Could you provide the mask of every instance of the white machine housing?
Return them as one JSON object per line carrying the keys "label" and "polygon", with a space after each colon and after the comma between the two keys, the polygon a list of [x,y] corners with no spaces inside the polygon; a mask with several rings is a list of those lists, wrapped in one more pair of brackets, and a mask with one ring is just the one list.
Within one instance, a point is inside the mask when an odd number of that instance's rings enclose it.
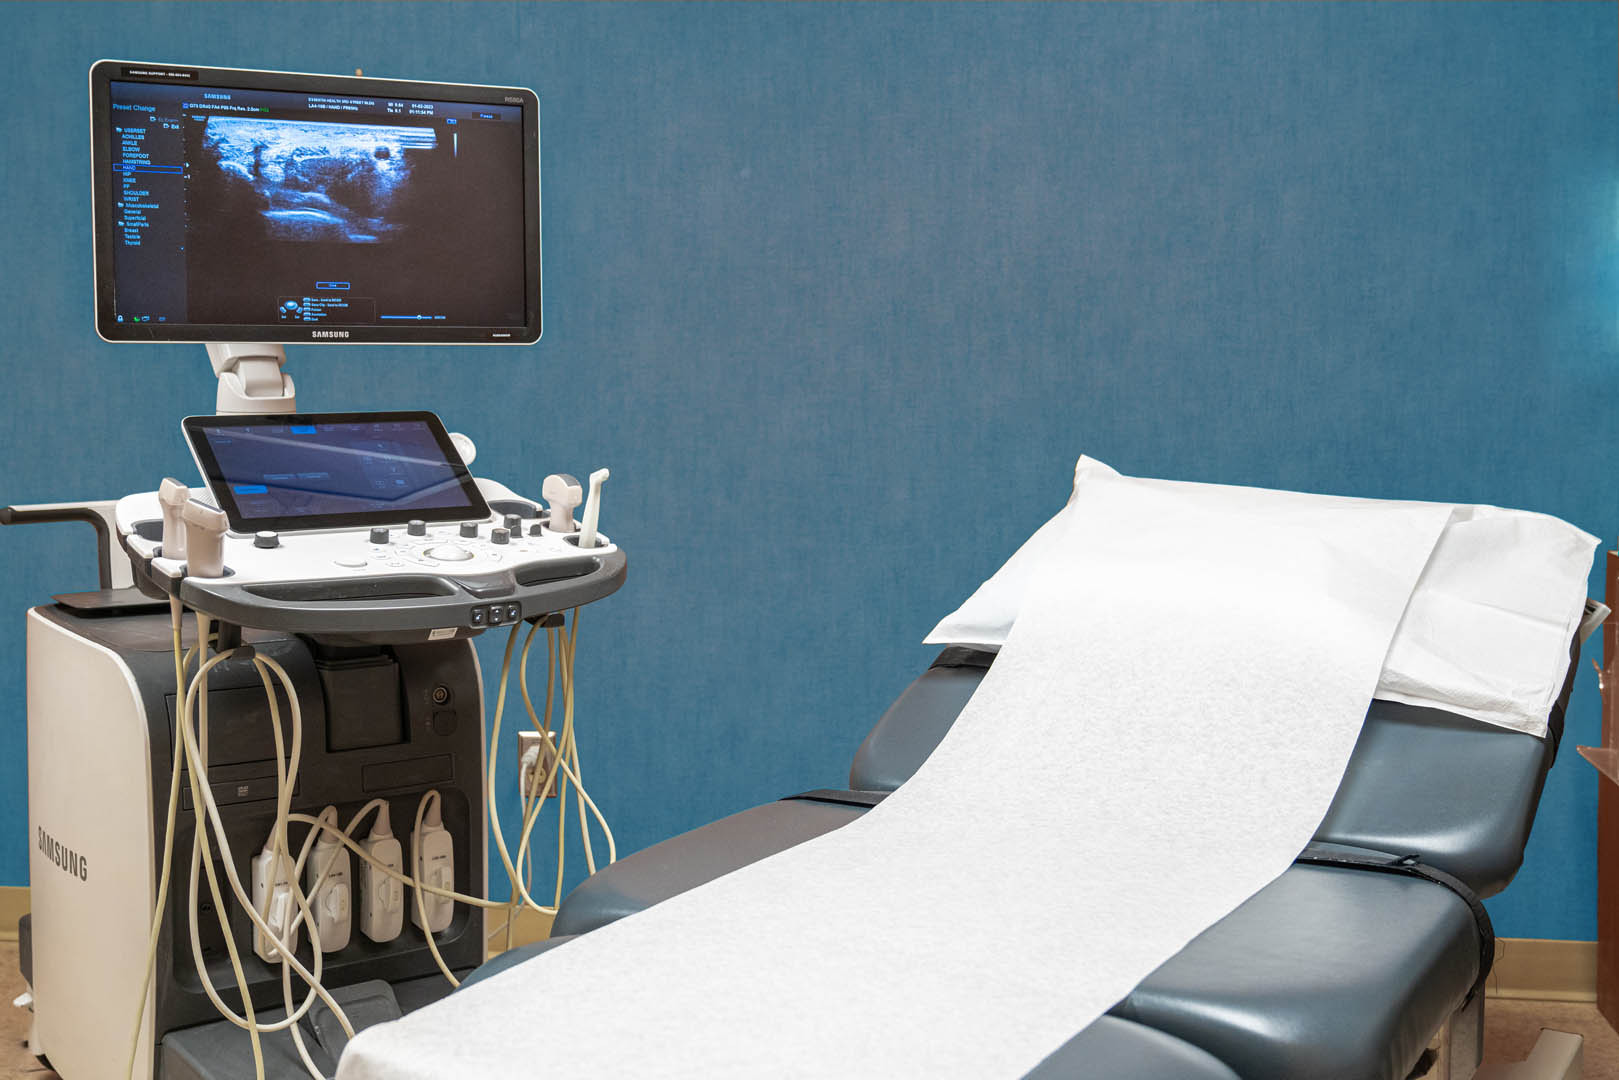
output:
{"label": "white machine housing", "polygon": [[[256,536],[223,536],[224,576],[195,578],[158,550],[163,508],[154,492],[124,498],[113,515],[122,549],[113,559],[147,593],[104,594],[93,610],[51,604],[28,612],[28,713],[32,980],[37,1045],[64,1080],[123,1076],[154,902],[177,711],[166,594],[177,592],[189,607],[227,617],[210,607],[234,589],[265,588],[251,610],[287,626],[237,619],[243,642],[276,652],[298,685],[304,716],[303,759],[293,809],[312,814],[331,803],[345,820],[368,797],[388,798],[394,829],[410,821],[422,791],[442,791],[442,826],[422,842],[452,865],[436,867],[438,884],[487,895],[482,681],[470,636],[608,594],[622,584],[625,558],[605,537],[588,553],[543,526],[544,510],[493,481],[477,481],[496,512],[465,537],[459,524],[431,526],[422,537],[391,528],[389,545],[373,544],[369,528],[285,533],[273,549],[255,545]],[[263,693],[245,659],[231,684],[229,660],[210,678],[210,780],[226,821],[244,886],[274,815],[273,768],[230,762],[229,739],[266,720],[241,711],[266,708]],[[166,1038],[218,1021],[195,980],[188,934],[191,796],[184,780],[170,896],[136,1058],[136,1080],[162,1076]],[[444,984],[426,951],[410,890],[380,898],[367,888],[360,902],[384,901],[378,911],[355,910],[352,873],[341,886],[351,922],[365,930],[325,956],[328,989],[378,977]],[[439,900],[428,907],[441,951],[463,970],[484,959],[484,913]],[[262,1008],[280,1005],[279,969],[254,956],[252,927],[237,912],[231,927]],[[378,737],[366,664],[383,663],[381,688],[397,687],[399,720]],[[444,581],[448,595],[398,599],[379,614],[365,589],[396,594],[398,581]],[[278,603],[275,589],[360,585],[356,599]],[[218,954],[209,961],[213,983],[235,999],[230,969]],[[545,565],[575,566],[584,559],[591,572],[552,580]],[[469,554],[462,560],[435,559],[425,552],[451,543]],[[396,630],[418,614],[412,605],[431,609],[420,634]],[[502,545],[491,539],[511,513],[524,519]],[[299,627],[300,618],[339,628],[329,636]],[[475,617],[499,607],[499,621]],[[307,932],[298,955],[308,958]]]}

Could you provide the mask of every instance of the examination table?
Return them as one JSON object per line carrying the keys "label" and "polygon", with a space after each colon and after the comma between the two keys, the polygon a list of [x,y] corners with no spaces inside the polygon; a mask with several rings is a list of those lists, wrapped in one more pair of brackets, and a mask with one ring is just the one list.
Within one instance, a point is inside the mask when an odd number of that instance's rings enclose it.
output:
{"label": "examination table", "polygon": [[[1503,890],[1519,868],[1547,771],[1555,759],[1578,658],[1578,642],[1544,740],[1435,709],[1375,700],[1333,803],[1304,858],[1157,969],[1109,1012],[1050,1055],[1030,1077],[1138,1080],[1399,1080],[1427,1075],[1465,1078],[1476,1064],[1482,1037],[1483,980],[1494,951],[1493,931],[1478,899]],[[735,814],[638,852],[596,873],[567,896],[555,920],[552,939],[496,957],[473,974],[474,981],[852,820],[908,779],[943,737],[995,659],[992,652],[951,645],[888,709],[856,752],[847,791],[817,790]],[[1450,1024],[1449,1060],[1437,1064],[1429,1043]],[[986,923],[962,933],[994,933],[992,911]],[[850,965],[850,986],[860,985],[858,965]]]}

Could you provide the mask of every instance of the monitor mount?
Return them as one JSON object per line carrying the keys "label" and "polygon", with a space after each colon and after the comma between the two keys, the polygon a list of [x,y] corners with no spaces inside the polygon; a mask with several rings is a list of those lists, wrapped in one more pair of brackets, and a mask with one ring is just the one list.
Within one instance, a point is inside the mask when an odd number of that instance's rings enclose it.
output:
{"label": "monitor mount", "polygon": [[216,413],[231,414],[296,413],[296,394],[292,377],[282,371],[286,358],[283,345],[263,343],[207,343],[207,351],[218,382]]}

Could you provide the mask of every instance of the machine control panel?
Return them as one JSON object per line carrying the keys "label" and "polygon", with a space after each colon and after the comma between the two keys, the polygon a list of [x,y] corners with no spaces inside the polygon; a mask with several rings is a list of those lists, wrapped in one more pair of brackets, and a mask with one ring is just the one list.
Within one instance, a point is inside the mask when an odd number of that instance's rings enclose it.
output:
{"label": "machine control panel", "polygon": [[223,574],[201,576],[188,563],[164,557],[162,542],[162,506],[155,491],[121,499],[116,512],[120,540],[130,555],[138,585],[153,595],[179,595],[190,607],[242,625],[312,634],[332,640],[403,643],[463,637],[588,602],[616,591],[625,578],[625,555],[605,536],[597,536],[595,547],[582,551],[577,533],[552,532],[543,508],[490,480],[475,481],[492,509],[487,519],[430,523],[420,519],[350,528],[227,532],[222,539]]}

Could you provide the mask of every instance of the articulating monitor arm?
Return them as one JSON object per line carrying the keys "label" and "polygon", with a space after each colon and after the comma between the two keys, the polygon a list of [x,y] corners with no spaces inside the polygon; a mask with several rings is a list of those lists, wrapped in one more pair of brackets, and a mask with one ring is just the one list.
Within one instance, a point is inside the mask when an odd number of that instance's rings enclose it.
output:
{"label": "articulating monitor arm", "polygon": [[280,344],[245,343],[209,343],[206,348],[218,382],[216,413],[223,414],[290,413],[297,411],[294,381],[282,369],[286,361],[284,349]]}

